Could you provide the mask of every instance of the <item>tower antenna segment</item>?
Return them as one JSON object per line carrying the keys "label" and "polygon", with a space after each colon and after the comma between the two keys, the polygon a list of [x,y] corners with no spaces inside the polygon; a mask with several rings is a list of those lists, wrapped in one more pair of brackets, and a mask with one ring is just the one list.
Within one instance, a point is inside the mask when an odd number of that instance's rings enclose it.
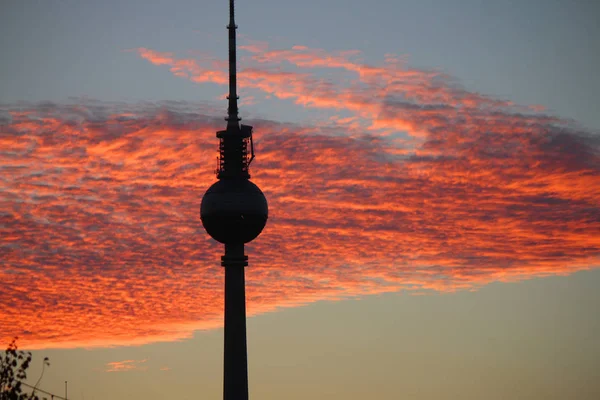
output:
{"label": "tower antenna segment", "polygon": [[230,8],[230,19],[227,28],[229,32],[229,80],[228,111],[228,116],[226,119],[228,122],[228,127],[231,125],[236,127],[241,119],[238,115],[238,106],[237,101],[239,97],[237,94],[237,80],[236,39],[236,32],[237,26],[235,23],[235,9],[234,0],[229,0]]}
{"label": "tower antenna segment", "polygon": [[234,0],[229,0],[230,10],[229,24],[227,28],[229,32],[229,78],[228,115],[226,118],[227,124],[226,130],[217,132],[217,136],[220,140],[219,145],[219,153],[216,172],[218,179],[250,179],[249,167],[254,157],[254,148],[252,134],[252,126],[240,124],[241,119],[238,114],[237,76],[236,47],[236,32],[237,26],[235,23]]}
{"label": "tower antenna segment", "polygon": [[224,400],[248,400],[248,386],[245,297],[245,268],[248,264],[248,257],[244,253],[244,245],[259,236],[266,224],[268,217],[268,207],[266,198],[257,185],[250,181],[249,166],[254,157],[254,148],[252,138],[252,126],[240,124],[238,115],[236,69],[236,28],[234,14],[234,0],[229,0],[230,16],[228,28],[229,34],[229,88],[227,126],[225,130],[218,131],[216,135],[219,140],[219,152],[216,172],[218,180],[204,194],[200,208],[200,216],[204,227],[209,235],[217,241],[224,244],[224,254],[220,259],[225,272],[224,337],[224,372],[223,395]]}

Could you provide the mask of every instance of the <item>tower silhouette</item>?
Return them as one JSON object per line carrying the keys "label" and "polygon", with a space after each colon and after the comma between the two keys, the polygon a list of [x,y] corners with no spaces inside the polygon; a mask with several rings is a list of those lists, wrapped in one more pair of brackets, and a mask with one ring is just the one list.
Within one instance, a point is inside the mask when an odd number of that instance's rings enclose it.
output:
{"label": "tower silhouette", "polygon": [[248,265],[248,258],[244,253],[244,244],[253,240],[261,233],[266,224],[268,216],[268,205],[265,197],[260,188],[250,181],[249,166],[254,158],[254,150],[251,126],[240,124],[241,119],[238,114],[236,68],[236,28],[234,14],[234,0],[229,0],[230,18],[227,28],[229,33],[229,85],[227,125],[225,130],[218,131],[216,135],[219,140],[219,152],[216,172],[218,180],[204,194],[200,208],[200,215],[203,226],[211,237],[224,245],[225,253],[221,258],[221,264],[225,270],[224,349],[224,375],[223,392],[224,400],[248,400],[245,288],[244,268]]}

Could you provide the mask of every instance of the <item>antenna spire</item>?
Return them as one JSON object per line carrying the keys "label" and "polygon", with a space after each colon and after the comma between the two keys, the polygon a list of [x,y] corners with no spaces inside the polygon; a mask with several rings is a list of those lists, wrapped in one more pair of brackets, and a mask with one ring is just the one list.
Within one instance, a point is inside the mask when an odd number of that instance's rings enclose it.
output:
{"label": "antenna spire", "polygon": [[236,32],[237,26],[235,23],[234,0],[229,0],[230,10],[230,19],[229,24],[227,27],[229,31],[229,80],[228,111],[228,115],[226,119],[228,122],[228,127],[239,127],[238,123],[241,119],[238,115],[238,106],[237,102],[238,98],[237,91],[236,62]]}

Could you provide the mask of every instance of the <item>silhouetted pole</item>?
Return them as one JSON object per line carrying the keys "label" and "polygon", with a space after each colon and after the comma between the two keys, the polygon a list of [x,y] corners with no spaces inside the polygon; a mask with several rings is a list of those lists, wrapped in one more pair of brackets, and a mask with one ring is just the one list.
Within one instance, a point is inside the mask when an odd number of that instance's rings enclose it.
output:
{"label": "silhouetted pole", "polygon": [[250,242],[259,236],[266,224],[268,217],[268,206],[266,198],[258,186],[250,181],[249,167],[254,157],[254,148],[252,134],[252,126],[240,124],[240,118],[238,113],[236,81],[236,28],[234,16],[234,1],[230,0],[229,39],[229,87],[227,125],[226,129],[216,133],[219,143],[219,153],[216,173],[218,180],[205,193],[201,201],[200,215],[204,228],[212,238],[225,245],[225,253],[220,263],[225,269],[224,342],[224,377],[223,396],[224,400],[248,400],[248,375],[246,329],[245,288],[244,268],[248,265],[248,257],[244,255],[244,244]]}
{"label": "silhouetted pole", "polygon": [[65,400],[66,400],[68,399],[67,394],[67,381],[65,381]]}
{"label": "silhouetted pole", "polygon": [[225,254],[222,258],[222,264],[225,269],[225,301],[224,324],[224,379],[223,396],[224,400],[248,400],[247,345],[246,334],[245,282],[245,273],[244,269],[247,264],[247,256],[244,256],[244,243],[240,244],[225,244]]}

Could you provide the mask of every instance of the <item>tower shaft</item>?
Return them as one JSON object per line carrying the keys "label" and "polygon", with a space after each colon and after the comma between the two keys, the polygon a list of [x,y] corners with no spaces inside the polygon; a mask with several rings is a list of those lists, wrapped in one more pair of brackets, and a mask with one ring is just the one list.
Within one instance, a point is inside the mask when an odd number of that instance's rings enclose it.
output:
{"label": "tower shaft", "polygon": [[248,400],[248,395],[247,344],[246,335],[245,281],[245,273],[244,269],[247,264],[247,258],[244,254],[244,244],[225,244],[225,255],[222,259],[222,264],[225,268],[225,305],[224,328],[224,375],[223,400]]}

